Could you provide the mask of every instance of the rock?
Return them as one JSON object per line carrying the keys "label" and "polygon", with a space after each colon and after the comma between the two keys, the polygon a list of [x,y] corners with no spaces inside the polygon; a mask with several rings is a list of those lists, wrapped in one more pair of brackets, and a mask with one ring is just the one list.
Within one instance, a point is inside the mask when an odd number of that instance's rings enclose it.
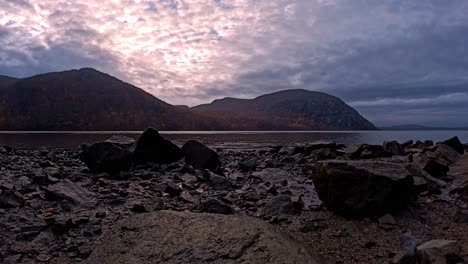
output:
{"label": "rock", "polygon": [[196,168],[213,170],[221,166],[221,161],[220,161],[217,153],[203,144],[195,140],[189,140],[183,145],[182,149],[183,155],[184,153],[186,163],[195,167]]}
{"label": "rock", "polygon": [[235,213],[234,212],[234,210],[228,205],[224,203],[217,199],[209,199],[201,204],[201,211],[203,212],[217,214],[223,214],[227,215]]}
{"label": "rock", "polygon": [[48,186],[45,190],[46,198],[50,200],[55,200],[59,201],[66,200],[75,204],[86,206],[91,206],[95,204],[94,197],[96,196],[91,192],[79,185],[68,180],[64,180],[61,182]]}
{"label": "rock", "polygon": [[278,154],[283,155],[293,155],[294,151],[295,148],[293,147],[282,147],[278,152]]}
{"label": "rock", "polygon": [[429,191],[431,193],[436,193],[436,194],[440,193],[441,189],[446,187],[447,184],[443,181],[431,176],[431,175],[417,166],[413,164],[407,164],[406,167],[411,174],[413,175],[413,179],[415,188],[415,193],[417,194],[425,191]]}
{"label": "rock", "polygon": [[420,148],[418,149],[424,150],[426,148],[434,146],[434,142],[430,140],[425,140],[427,141],[422,142],[418,140],[414,145],[415,148]]}
{"label": "rock", "polygon": [[368,161],[347,161],[334,160],[328,161],[318,162],[314,168],[313,173],[313,180],[319,197],[329,209],[339,214],[351,217],[358,217],[367,215],[384,214],[404,207],[411,201],[413,190],[413,175],[404,164],[386,162]]}
{"label": "rock", "polygon": [[411,147],[414,145],[414,141],[413,140],[410,140],[406,141],[400,145],[404,148],[402,149],[405,149]]}
{"label": "rock", "polygon": [[261,214],[264,216],[272,216],[283,215],[283,214],[287,215],[291,215],[296,213],[297,212],[293,205],[293,203],[290,196],[286,195],[279,195],[270,199],[267,203],[263,209]]}
{"label": "rock", "polygon": [[105,141],[113,144],[119,147],[124,148],[129,148],[135,143],[135,139],[126,136],[120,135],[112,135],[110,138]]}
{"label": "rock", "polygon": [[165,211],[135,215],[120,222],[105,234],[100,245],[96,246],[90,256],[84,263],[118,264],[123,263],[252,263],[304,263],[315,264],[326,263],[306,246],[281,233],[273,226],[257,219],[247,217]]}
{"label": "rock", "polygon": [[464,145],[460,142],[459,138],[456,136],[442,142],[440,143],[446,145],[450,147],[456,151],[460,154],[464,154]]}
{"label": "rock", "polygon": [[244,160],[239,163],[239,167],[242,171],[247,172],[251,171],[255,171],[259,164],[258,159],[254,157],[253,158],[249,158]]}
{"label": "rock", "polygon": [[463,211],[459,210],[454,214],[453,219],[453,221],[456,223],[468,223],[468,210]]}
{"label": "rock", "polygon": [[397,226],[397,224],[394,218],[391,214],[386,214],[378,219],[379,226],[384,229],[386,230],[393,229]]}
{"label": "rock", "polygon": [[411,254],[414,254],[416,246],[418,243],[417,239],[413,236],[411,232],[406,232],[402,234],[401,234],[399,238],[400,244],[400,249]]}
{"label": "rock", "polygon": [[431,157],[436,159],[442,163],[443,163],[449,166],[453,164],[458,161],[461,157],[461,155],[456,151],[452,148],[444,144],[440,144],[431,156]]}
{"label": "rock", "polygon": [[384,150],[395,155],[405,156],[405,152],[403,146],[401,145],[396,141],[385,141],[383,144]]}
{"label": "rock", "polygon": [[282,169],[276,168],[268,168],[261,171],[251,173],[252,177],[255,177],[261,179],[262,181],[269,182],[273,184],[283,184],[281,183],[291,177],[291,174],[287,171]]}
{"label": "rock", "polygon": [[139,202],[137,202],[133,204],[131,210],[134,212],[139,213],[143,213],[148,212],[144,204]]}
{"label": "rock", "polygon": [[130,149],[133,154],[133,158],[134,162],[139,163],[145,163],[150,162],[166,164],[176,162],[183,158],[183,154],[181,149],[170,141],[163,138],[158,132],[158,131],[152,128],[149,128],[143,132],[135,143]]}
{"label": "rock", "polygon": [[25,203],[21,194],[17,192],[4,190],[0,190],[0,208],[16,208],[20,207]]}
{"label": "rock", "polygon": [[456,262],[448,262],[447,259],[450,258],[455,258],[459,255],[461,250],[459,242],[455,241],[445,240],[432,240],[416,247],[416,254],[418,259],[418,263],[423,264],[435,264],[458,263]]}
{"label": "rock", "polygon": [[216,190],[226,190],[231,189],[232,185],[233,185],[231,181],[228,179],[222,176],[221,176],[211,173],[209,177],[209,183],[212,188]]}
{"label": "rock", "polygon": [[416,256],[414,254],[404,251],[398,251],[400,252],[396,252],[395,256],[393,258],[391,263],[394,264],[416,264],[417,262]]}
{"label": "rock", "polygon": [[132,156],[131,152],[125,149],[119,147],[111,143],[107,142],[99,142],[92,145],[86,149],[81,153],[81,159],[87,166],[91,171],[98,172],[102,172],[115,173],[123,170],[127,170],[130,168],[132,160]]}
{"label": "rock", "polygon": [[304,149],[304,153],[305,155],[309,155],[311,152],[319,149],[323,149],[325,148],[330,149],[334,149],[334,151],[337,147],[337,145],[335,142],[329,141],[314,141],[316,142],[307,143],[307,144]]}
{"label": "rock", "polygon": [[427,172],[432,176],[436,178],[441,178],[446,176],[448,171],[450,170],[448,165],[441,161],[434,158],[428,157],[427,155],[421,154],[423,155],[415,156],[414,159],[413,163],[420,167],[422,169]]}
{"label": "rock", "polygon": [[164,191],[166,193],[170,195],[171,196],[177,196],[181,194],[182,193],[182,189],[174,183],[168,183],[165,188]]}
{"label": "rock", "polygon": [[351,159],[368,159],[385,157],[389,157],[393,155],[392,153],[386,151],[383,146],[379,145],[371,145],[363,144],[356,148],[357,147],[349,147],[345,149],[345,153],[349,155]]}
{"label": "rock", "polygon": [[337,153],[335,149],[327,148],[322,148],[320,149],[319,149],[312,151],[310,155],[314,157],[315,157],[316,160],[325,160],[334,159],[337,157]]}

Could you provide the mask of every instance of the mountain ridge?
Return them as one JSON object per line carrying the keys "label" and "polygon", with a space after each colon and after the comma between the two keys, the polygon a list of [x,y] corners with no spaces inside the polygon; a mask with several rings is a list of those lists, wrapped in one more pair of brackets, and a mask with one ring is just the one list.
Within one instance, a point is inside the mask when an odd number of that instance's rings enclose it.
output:
{"label": "mountain ridge", "polygon": [[230,97],[215,100],[211,103],[193,107],[179,106],[172,105],[129,83],[124,82],[110,75],[91,68],[83,68],[59,72],[45,73],[21,79],[11,78],[4,76],[0,77],[0,130],[143,130],[150,125],[162,130],[307,130],[376,129],[374,125],[361,116],[358,112],[336,97],[323,93],[300,89],[286,90],[264,95],[251,99],[238,99]]}

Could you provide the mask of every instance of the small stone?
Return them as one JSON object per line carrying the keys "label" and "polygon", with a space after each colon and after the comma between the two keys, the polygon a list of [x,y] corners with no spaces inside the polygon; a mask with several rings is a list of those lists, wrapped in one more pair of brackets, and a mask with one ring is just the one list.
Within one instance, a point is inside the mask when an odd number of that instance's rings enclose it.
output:
{"label": "small stone", "polygon": [[377,243],[373,241],[369,241],[365,243],[364,247],[367,249],[373,248],[373,247],[377,246]]}
{"label": "small stone", "polygon": [[[416,247],[416,253],[419,261],[423,264],[441,264],[448,263],[447,260],[449,258],[455,258],[459,257],[461,250],[459,242],[455,241],[436,239],[438,240],[431,240],[423,244]],[[458,263],[456,262],[449,262],[452,263]]]}
{"label": "small stone", "polygon": [[416,256],[413,254],[406,251],[398,251],[400,252],[396,252],[396,254],[393,258],[391,263],[394,264],[416,264]]}
{"label": "small stone", "polygon": [[454,214],[453,218],[455,223],[468,223],[468,211],[463,211],[459,210]]}
{"label": "small stone", "polygon": [[99,211],[97,212],[96,213],[96,217],[99,218],[105,218],[107,214],[106,211]]}
{"label": "small stone", "polygon": [[255,171],[259,164],[258,159],[254,157],[252,158],[246,159],[239,163],[239,167],[241,170],[246,172],[251,171]]}
{"label": "small stone", "polygon": [[21,194],[17,192],[11,191],[0,190],[0,208],[15,208],[20,207],[22,206],[24,202],[23,198]]}
{"label": "small stone", "polygon": [[224,203],[217,199],[210,199],[201,204],[201,211],[204,212],[218,214],[233,214],[234,212],[232,208],[228,205]]}
{"label": "small stone", "polygon": [[211,187],[216,190],[226,190],[231,189],[232,185],[232,182],[228,179],[222,176],[219,176],[215,174],[211,173],[209,177],[209,182]]}
{"label": "small stone", "polygon": [[387,214],[378,219],[379,225],[382,228],[386,230],[392,229],[396,227],[397,224],[395,220],[391,214]]}
{"label": "small stone", "polygon": [[274,216],[283,214],[288,215],[294,214],[297,212],[294,206],[290,196],[286,195],[278,195],[269,200],[268,202],[263,209],[262,214],[264,216]]}
{"label": "small stone", "polygon": [[182,189],[174,183],[171,183],[173,182],[167,184],[165,190],[163,191],[171,196],[177,196],[181,194],[182,193]]}
{"label": "small stone", "polygon": [[46,262],[50,261],[53,257],[49,255],[43,254],[39,254],[36,258],[37,261],[42,262]]}
{"label": "small stone", "polygon": [[134,203],[132,207],[132,211],[138,213],[142,213],[147,212],[146,206],[141,203]]}

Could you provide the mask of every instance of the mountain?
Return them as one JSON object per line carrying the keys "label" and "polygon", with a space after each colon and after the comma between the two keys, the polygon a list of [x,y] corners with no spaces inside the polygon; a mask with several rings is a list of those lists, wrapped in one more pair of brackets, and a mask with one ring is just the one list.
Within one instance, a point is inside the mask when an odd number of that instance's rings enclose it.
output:
{"label": "mountain", "polygon": [[222,126],[226,129],[231,130],[373,130],[377,128],[374,125],[359,114],[358,112],[338,98],[324,93],[298,89],[294,90],[287,90],[265,95],[252,99],[244,99],[226,98],[214,101],[210,104],[201,105],[193,108],[196,112],[223,120]]}
{"label": "mountain", "polygon": [[17,81],[17,80],[18,79],[7,76],[0,75],[0,89],[1,89],[8,86],[12,85],[13,83]]}
{"label": "mountain", "polygon": [[468,127],[433,127],[421,125],[410,124],[408,125],[399,125],[387,127],[382,127],[379,129],[386,130],[468,130]]}
{"label": "mountain", "polygon": [[43,74],[14,81],[0,91],[0,130],[142,130],[151,125],[163,130],[183,130],[210,129],[217,126],[205,117],[199,117],[188,109],[173,106],[136,87],[93,69],[86,68],[84,69]]}
{"label": "mountain", "polygon": [[300,90],[288,90],[258,97],[252,100],[228,98],[216,100],[212,103],[191,108],[184,106],[176,106],[169,104],[130,84],[121,81],[114,77],[90,68],[85,69],[48,73],[22,79],[0,76],[0,130],[111,130],[142,130],[149,126],[162,130],[332,130],[361,130],[376,129],[375,126],[361,116],[353,109],[338,98],[322,93]]}

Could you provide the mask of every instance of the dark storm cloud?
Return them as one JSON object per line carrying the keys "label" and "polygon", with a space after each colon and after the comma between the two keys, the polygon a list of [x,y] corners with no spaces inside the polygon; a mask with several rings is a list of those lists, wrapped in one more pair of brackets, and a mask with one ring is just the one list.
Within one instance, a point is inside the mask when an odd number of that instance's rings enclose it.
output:
{"label": "dark storm cloud", "polygon": [[78,3],[73,1],[8,0],[0,3],[0,73],[22,77],[42,72],[84,67],[94,67],[137,85],[170,103],[194,105],[225,96],[247,98],[284,89],[299,88],[326,92],[340,97],[378,125],[387,125],[403,123],[419,123],[439,125],[468,125],[462,113],[468,110],[464,105],[468,90],[468,2],[464,0],[443,1],[435,0],[402,1],[398,0],[288,0],[266,1],[236,0],[232,1],[124,0],[116,2],[92,0]]}

